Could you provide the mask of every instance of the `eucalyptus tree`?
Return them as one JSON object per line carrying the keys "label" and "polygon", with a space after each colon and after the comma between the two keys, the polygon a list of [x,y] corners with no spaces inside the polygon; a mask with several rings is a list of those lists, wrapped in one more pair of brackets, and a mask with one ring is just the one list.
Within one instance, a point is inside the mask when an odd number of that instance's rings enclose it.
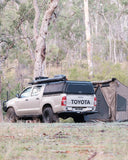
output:
{"label": "eucalyptus tree", "polygon": [[46,38],[48,31],[48,27],[53,14],[54,14],[55,9],[56,9],[59,2],[59,0],[51,0],[49,3],[48,9],[46,9],[46,10],[43,17],[41,22],[41,26],[39,30],[38,31],[39,21],[40,12],[38,7],[37,0],[33,0],[33,4],[35,11],[34,29],[34,38],[36,42],[35,57],[34,74],[34,78],[36,77],[43,76],[44,74],[44,62],[46,54]]}

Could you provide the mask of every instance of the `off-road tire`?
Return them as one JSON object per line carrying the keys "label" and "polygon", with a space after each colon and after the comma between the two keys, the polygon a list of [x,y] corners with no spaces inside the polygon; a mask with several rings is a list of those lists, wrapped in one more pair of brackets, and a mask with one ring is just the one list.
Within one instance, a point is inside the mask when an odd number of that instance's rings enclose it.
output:
{"label": "off-road tire", "polygon": [[13,123],[17,122],[17,117],[13,108],[9,108],[7,111],[5,119],[6,122],[10,122]]}
{"label": "off-road tire", "polygon": [[58,122],[59,120],[57,115],[53,113],[53,111],[51,107],[46,107],[43,111],[42,115],[43,119],[44,124],[45,123],[49,123]]}

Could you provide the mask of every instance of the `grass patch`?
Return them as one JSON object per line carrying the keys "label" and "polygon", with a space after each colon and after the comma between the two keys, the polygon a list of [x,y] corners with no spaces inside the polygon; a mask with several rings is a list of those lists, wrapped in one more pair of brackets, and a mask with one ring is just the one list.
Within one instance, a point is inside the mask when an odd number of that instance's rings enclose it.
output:
{"label": "grass patch", "polygon": [[128,154],[127,150],[128,146],[128,123],[70,123],[42,124],[38,123],[34,124],[27,123],[29,124],[22,123],[12,124],[4,123],[0,125],[0,160],[11,160],[18,159],[23,160],[25,159],[30,160],[34,159],[35,160],[51,160],[55,159],[60,160],[64,159],[68,160],[72,159],[79,160],[89,160],[93,159],[104,160],[125,160],[128,158]]}

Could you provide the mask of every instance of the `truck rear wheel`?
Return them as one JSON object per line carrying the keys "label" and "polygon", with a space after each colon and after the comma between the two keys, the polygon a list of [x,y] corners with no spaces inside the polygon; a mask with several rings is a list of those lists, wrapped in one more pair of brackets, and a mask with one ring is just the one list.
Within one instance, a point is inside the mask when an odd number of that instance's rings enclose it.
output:
{"label": "truck rear wheel", "polygon": [[5,121],[8,122],[15,123],[17,121],[17,117],[13,108],[9,108],[7,111]]}
{"label": "truck rear wheel", "polygon": [[45,123],[49,123],[58,122],[59,120],[58,116],[54,114],[52,108],[50,107],[48,107],[44,109],[43,112],[43,122]]}

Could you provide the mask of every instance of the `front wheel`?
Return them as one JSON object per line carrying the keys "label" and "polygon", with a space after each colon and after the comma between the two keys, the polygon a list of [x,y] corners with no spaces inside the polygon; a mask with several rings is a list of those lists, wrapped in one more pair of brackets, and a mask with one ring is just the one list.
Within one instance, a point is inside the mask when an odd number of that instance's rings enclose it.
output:
{"label": "front wheel", "polygon": [[53,111],[51,107],[48,107],[44,109],[43,112],[43,116],[42,114],[43,118],[43,122],[45,123],[48,123],[59,122],[59,119],[57,115],[53,113]]}
{"label": "front wheel", "polygon": [[8,122],[15,123],[17,121],[17,117],[13,108],[9,108],[7,111],[5,121]]}

